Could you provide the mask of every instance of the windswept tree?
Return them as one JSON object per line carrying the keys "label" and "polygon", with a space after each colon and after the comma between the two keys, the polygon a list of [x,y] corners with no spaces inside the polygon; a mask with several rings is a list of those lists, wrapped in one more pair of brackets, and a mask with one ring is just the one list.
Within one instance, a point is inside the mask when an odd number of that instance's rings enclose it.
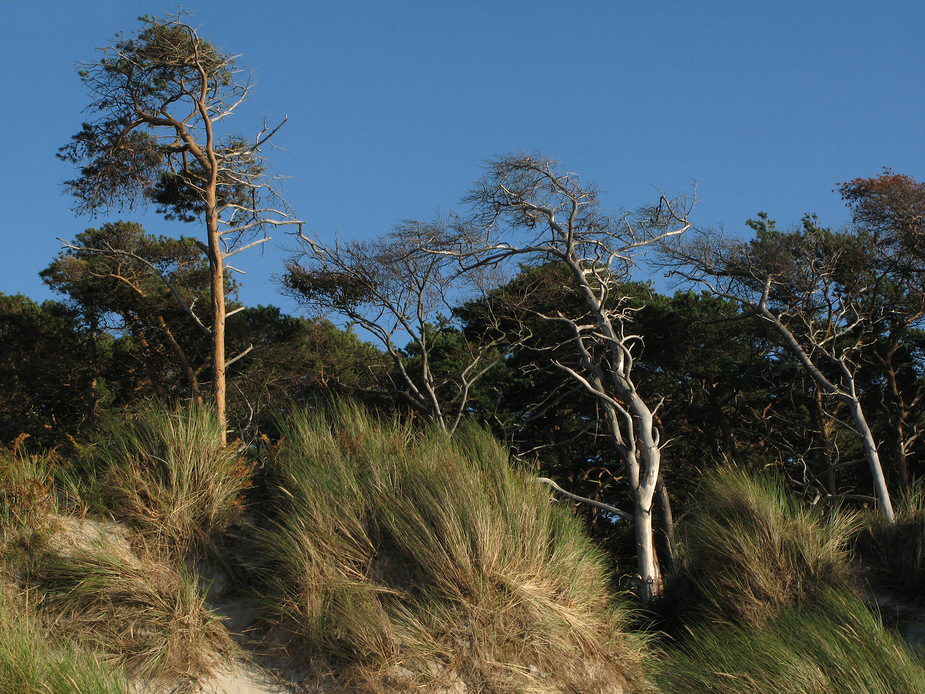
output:
{"label": "windswept tree", "polygon": [[839,233],[820,227],[812,215],[805,216],[802,227],[788,232],[781,231],[763,214],[748,223],[757,233],[751,241],[728,239],[709,233],[695,240],[671,246],[666,254],[678,275],[703,283],[719,296],[739,302],[769,324],[782,344],[800,363],[825,398],[841,404],[860,439],[873,481],[875,498],[885,516],[892,522],[894,514],[876,439],[862,401],[859,378],[866,350],[877,338],[877,328],[893,309],[883,298],[882,287],[891,282],[884,266],[869,261],[875,253],[873,237],[857,231]]}
{"label": "windswept tree", "polygon": [[[209,265],[203,250],[193,238],[156,237],[145,233],[139,224],[116,221],[78,234],[41,274],[46,284],[69,297],[71,304],[82,313],[93,335],[106,328],[130,337],[140,353],[151,390],[162,399],[182,397],[201,403],[200,375],[209,365],[209,331],[192,310],[199,300],[209,302]],[[232,296],[236,286],[226,277],[225,296]]]}
{"label": "windswept tree", "polygon": [[655,413],[658,404],[649,404],[639,390],[633,370],[643,346],[641,335],[634,329],[634,314],[639,309],[638,297],[623,293],[641,254],[654,245],[688,229],[687,210],[663,197],[657,205],[633,215],[607,216],[600,208],[598,190],[580,182],[575,174],[561,171],[556,163],[539,156],[514,155],[494,160],[467,199],[475,211],[464,223],[455,225],[430,245],[430,253],[456,261],[459,274],[514,264],[540,265],[554,262],[565,268],[579,311],[564,305],[544,311],[530,307],[534,318],[557,325],[561,333],[560,343],[547,349],[551,362],[598,405],[610,441],[624,466],[633,502],[633,512],[621,514],[633,518],[641,599],[648,601],[660,592],[661,576],[654,543],[653,509],[660,476],[663,443]]}
{"label": "windswept tree", "polygon": [[78,176],[66,182],[66,187],[76,198],[75,210],[86,214],[132,206],[139,202],[153,203],[169,219],[203,223],[210,271],[211,315],[206,318],[212,342],[212,384],[216,407],[224,431],[226,414],[225,297],[227,262],[230,257],[266,240],[268,227],[297,223],[279,194],[276,177],[269,174],[261,150],[280,128],[264,126],[253,139],[222,131],[227,120],[250,93],[252,83],[242,77],[234,56],[222,52],[179,16],[161,19],[142,17],[143,29],[131,39],[119,35],[101,49],[103,57],[81,66],[79,73],[92,98],[87,110],[93,116],[59,153],[59,157],[78,166]]}
{"label": "windswept tree", "polygon": [[314,314],[344,317],[376,338],[391,359],[394,371],[393,388],[412,408],[432,418],[443,429],[453,434],[466,411],[474,384],[501,358],[497,341],[460,332],[452,307],[463,297],[481,290],[487,280],[482,272],[460,279],[455,259],[425,250],[446,233],[446,222],[409,222],[398,225],[391,233],[377,240],[325,243],[317,238],[301,234],[301,251],[288,262],[282,281],[284,290]]}

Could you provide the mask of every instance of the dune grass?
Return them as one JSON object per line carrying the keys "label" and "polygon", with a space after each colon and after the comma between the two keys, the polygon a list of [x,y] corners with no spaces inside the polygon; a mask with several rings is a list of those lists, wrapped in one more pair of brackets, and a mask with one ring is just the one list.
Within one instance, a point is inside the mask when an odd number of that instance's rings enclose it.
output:
{"label": "dune grass", "polygon": [[219,423],[212,409],[202,405],[170,410],[151,402],[124,420],[112,420],[105,425],[99,443],[93,448],[91,465],[98,475],[97,491],[107,512],[139,533],[150,546],[156,546],[172,556],[180,558],[208,553],[221,533],[240,515],[240,495],[250,483],[250,469],[233,446],[220,446],[219,441]]}
{"label": "dune grass", "polygon": [[127,681],[120,669],[111,667],[101,655],[74,640],[52,639],[48,631],[42,628],[40,619],[19,596],[13,596],[9,587],[1,587],[3,598],[0,602],[0,694],[126,694],[130,691]]}
{"label": "dune grass", "polygon": [[688,609],[695,608],[743,622],[759,623],[766,616],[787,605],[811,599],[815,591],[825,587],[844,585],[851,571],[849,561],[851,543],[861,525],[860,514],[837,510],[826,513],[804,505],[773,476],[758,476],[731,469],[723,469],[711,474],[704,480],[683,540],[685,560],[679,581],[694,589],[686,597]]}
{"label": "dune grass", "polygon": [[23,435],[7,447],[0,448],[0,528],[4,545],[9,541],[20,536],[24,533],[33,534],[45,528],[49,520],[49,516],[57,507],[55,477],[60,468],[60,461],[55,451],[29,452],[26,446],[27,436]]}
{"label": "dune grass", "polygon": [[909,693],[925,691],[925,672],[896,634],[885,629],[879,617],[852,592],[849,547],[860,526],[860,515],[836,510],[825,514],[803,506],[772,477],[755,477],[736,470],[723,470],[705,479],[695,517],[690,520],[686,536],[684,573],[668,590],[681,590],[687,603],[686,623],[664,647],[663,656],[653,663],[654,677],[665,691],[680,694],[714,692],[722,694]]}
{"label": "dune grass", "polygon": [[728,622],[702,623],[692,628],[680,649],[673,649],[653,666],[655,678],[664,691],[674,694],[765,694],[915,694],[925,691],[925,672],[898,637],[884,628],[879,618],[849,590],[827,587],[819,590],[811,604],[794,604],[783,607],[757,629],[754,625]]}
{"label": "dune grass", "polygon": [[87,509],[68,467],[55,453],[27,454],[22,443],[0,452],[0,519],[3,535],[0,623],[0,692],[126,692],[126,677],[172,688],[189,686],[237,653],[226,628],[207,607],[198,568],[205,557],[254,565],[252,590],[261,596],[266,634],[297,662],[334,675],[333,687],[373,692],[421,691],[545,692],[780,693],[925,692],[922,665],[855,594],[856,571],[849,550],[858,546],[878,576],[919,586],[923,562],[925,494],[911,497],[894,527],[852,513],[805,508],[776,480],[724,469],[705,478],[695,510],[685,521],[683,571],[669,584],[663,610],[678,609],[672,636],[656,640],[638,630],[639,621],[613,592],[609,560],[587,538],[580,523],[539,484],[512,467],[503,448],[483,429],[462,427],[452,439],[434,427],[378,420],[358,407],[343,402],[325,411],[293,413],[260,476],[260,529],[243,522],[236,526],[237,546],[222,541],[242,512],[241,498],[253,475],[235,449],[219,447],[215,420],[207,408],[168,410],[152,405],[104,428],[84,467],[95,475],[90,508],[125,524],[63,517],[68,508]]}
{"label": "dune grass", "polygon": [[641,640],[621,632],[627,617],[610,590],[605,558],[586,538],[578,521],[552,503],[546,489],[511,469],[502,447],[481,429],[461,429],[452,440],[435,428],[379,423],[359,408],[341,405],[328,415],[298,412],[285,427],[285,440],[273,464],[283,492],[279,516],[266,535],[269,620],[289,625],[293,642],[333,663],[348,663],[373,689],[430,686],[459,677],[473,691],[596,691],[638,680],[643,650]]}
{"label": "dune grass", "polygon": [[914,600],[925,601],[925,484],[920,479],[913,484],[909,495],[901,499],[897,505],[896,523],[890,524],[879,514],[868,514],[863,532],[858,537],[857,548],[863,560],[872,571],[878,585],[901,593]]}
{"label": "dune grass", "polygon": [[207,675],[234,652],[234,645],[225,627],[205,605],[197,574],[182,563],[162,559],[101,535],[93,542],[66,552],[48,552],[31,577],[42,599],[40,608],[55,631],[93,646],[96,651],[106,654],[134,677],[152,681],[183,682]]}

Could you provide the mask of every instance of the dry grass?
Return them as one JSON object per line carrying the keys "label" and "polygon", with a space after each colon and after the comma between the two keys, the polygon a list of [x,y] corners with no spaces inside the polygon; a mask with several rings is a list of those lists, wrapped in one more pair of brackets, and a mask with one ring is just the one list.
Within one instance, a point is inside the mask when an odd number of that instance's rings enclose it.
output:
{"label": "dry grass", "polygon": [[191,681],[208,674],[218,665],[226,661],[234,649],[226,628],[205,606],[197,575],[180,564],[137,553],[123,541],[101,533],[94,539],[66,552],[46,554],[33,577],[42,598],[41,608],[54,632],[77,639],[108,655],[134,677],[171,682]]}
{"label": "dry grass", "polygon": [[213,548],[217,538],[241,513],[240,499],[242,492],[250,483],[250,467],[244,463],[234,446],[220,446],[218,421],[210,407],[192,407],[172,411],[151,403],[124,421],[112,421],[105,427],[101,440],[93,451],[93,464],[99,476],[98,492],[108,512],[140,534],[147,543],[179,559],[201,554]]}
{"label": "dry grass", "polygon": [[55,452],[29,453],[26,449],[26,435],[22,435],[7,448],[0,449],[0,527],[3,544],[20,536],[23,532],[32,533],[40,532],[47,526],[50,514],[56,509],[56,499],[54,477],[60,462]]}
{"label": "dry grass", "polygon": [[643,643],[621,632],[627,616],[612,596],[604,558],[583,535],[580,523],[552,503],[545,489],[510,468],[504,451],[490,436],[478,429],[461,430],[453,440],[432,428],[420,431],[399,424],[382,425],[358,409],[342,406],[329,418],[305,412],[292,418],[275,464],[285,494],[277,523],[266,535],[269,620],[288,625],[293,641],[307,652],[321,653],[329,663],[349,663],[351,672],[374,691],[395,691],[464,682],[472,692],[624,691],[640,684]]}
{"label": "dry grass", "polygon": [[4,583],[0,588],[2,595],[0,602],[0,694],[126,694],[129,690],[127,682],[120,670],[108,666],[101,655],[78,641],[55,638],[42,625],[40,617],[34,613],[24,595]]}
{"label": "dry grass", "polygon": [[803,505],[774,478],[753,476],[727,468],[712,474],[704,480],[685,541],[685,577],[696,586],[700,607],[712,613],[747,622],[758,622],[781,607],[809,599],[820,587],[845,585],[849,574],[849,546],[860,525],[860,516],[846,512],[831,512],[826,515]]}

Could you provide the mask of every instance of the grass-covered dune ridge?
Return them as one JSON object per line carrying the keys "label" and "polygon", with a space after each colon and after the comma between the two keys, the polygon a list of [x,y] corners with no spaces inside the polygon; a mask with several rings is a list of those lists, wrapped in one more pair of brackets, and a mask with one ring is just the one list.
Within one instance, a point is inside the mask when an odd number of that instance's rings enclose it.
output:
{"label": "grass-covered dune ridge", "polygon": [[378,418],[344,401],[323,410],[293,412],[281,425],[282,439],[249,449],[217,445],[216,422],[207,409],[147,407],[105,424],[94,444],[68,453],[31,450],[21,439],[0,454],[0,694],[76,692],[192,692],[218,681],[237,663],[257,687],[219,691],[421,692],[429,694],[612,692],[616,694],[698,694],[911,693],[925,691],[923,663],[898,635],[901,625],[893,618],[885,628],[875,603],[884,593],[919,586],[923,519],[920,497],[909,498],[897,526],[884,526],[870,513],[806,507],[777,479],[735,469],[708,473],[681,526],[681,569],[666,583],[666,598],[647,612],[629,596],[614,593],[616,562],[588,539],[579,520],[482,428],[462,426],[453,437],[426,423]]}
{"label": "grass-covered dune ridge", "polygon": [[862,525],[859,514],[838,509],[823,511],[803,505],[775,477],[759,477],[727,468],[711,474],[704,480],[697,509],[687,526],[683,572],[669,586],[666,602],[675,601],[672,611],[678,619],[677,604],[685,604],[674,640],[665,643],[664,656],[654,668],[655,678],[663,690],[675,694],[738,694],[748,692],[758,694],[912,694],[925,691],[925,671],[897,634],[885,629],[877,613],[861,600],[850,549]]}
{"label": "grass-covered dune ridge", "polygon": [[292,637],[309,651],[321,651],[333,659],[357,663],[364,677],[393,685],[399,663],[408,686],[432,686],[448,676],[457,677],[474,691],[617,691],[638,677],[642,654],[641,639],[623,633],[625,615],[612,595],[607,560],[586,538],[578,521],[563,508],[552,503],[547,490],[510,466],[505,450],[486,432],[474,427],[461,429],[452,439],[437,428],[378,422],[360,409],[342,405],[328,415],[302,411],[291,418],[273,464],[282,494],[280,516],[261,544],[270,549],[268,606],[280,613],[276,620],[292,626]]}

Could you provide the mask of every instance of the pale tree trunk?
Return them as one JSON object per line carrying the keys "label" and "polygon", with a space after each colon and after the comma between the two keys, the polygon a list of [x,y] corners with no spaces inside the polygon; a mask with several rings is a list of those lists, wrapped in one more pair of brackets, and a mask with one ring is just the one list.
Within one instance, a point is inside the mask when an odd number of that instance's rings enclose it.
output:
{"label": "pale tree trunk", "polygon": [[[634,504],[633,518],[636,544],[637,568],[639,579],[639,599],[647,604],[660,595],[662,588],[662,579],[655,546],[653,519],[653,509],[656,489],[659,477],[660,451],[652,426],[651,414],[642,399],[634,392],[623,393],[631,401],[632,418],[623,417],[612,405],[605,406],[609,423],[611,440],[625,464]],[[631,431],[624,433],[619,425],[621,420],[632,420]]]}
{"label": "pale tree trunk", "polygon": [[634,510],[634,518],[638,570],[640,575],[639,596],[644,603],[649,603],[661,593],[662,583],[654,542],[653,519],[651,497],[647,503],[640,497],[645,495],[638,494]]}
{"label": "pale tree trunk", "polygon": [[846,401],[856,426],[862,438],[865,455],[868,461],[873,479],[875,494],[883,513],[891,523],[895,521],[894,511],[888,491],[876,443],[872,433],[867,423],[859,401],[856,396],[855,399]]}
{"label": "pale tree trunk", "polygon": [[871,471],[876,499],[890,524],[896,521],[876,443],[867,421],[857,393],[854,375],[844,359],[839,359],[835,354],[829,354],[827,358],[836,364],[841,372],[841,384],[836,384],[828,379],[801,345],[789,328],[767,306],[768,296],[771,286],[771,281],[767,280],[763,296],[756,307],[764,319],[770,322],[789,348],[797,357],[810,376],[825,393],[844,403],[848,408],[857,430],[861,437],[865,455]]}

